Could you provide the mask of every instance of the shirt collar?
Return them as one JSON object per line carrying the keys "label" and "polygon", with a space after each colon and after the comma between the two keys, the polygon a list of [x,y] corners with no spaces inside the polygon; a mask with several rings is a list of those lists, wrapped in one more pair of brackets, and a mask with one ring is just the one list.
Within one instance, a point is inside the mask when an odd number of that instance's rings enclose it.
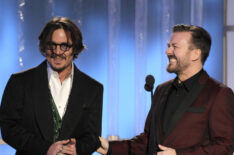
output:
{"label": "shirt collar", "polygon": [[188,79],[184,81],[182,81],[179,85],[178,81],[178,77],[175,77],[177,78],[173,81],[172,85],[177,89],[180,87],[182,87],[186,89],[188,91],[190,91],[192,88],[194,84],[195,83],[197,83],[194,81],[198,81],[199,78],[203,71],[204,73],[204,71],[202,68],[200,71]]}
{"label": "shirt collar", "polygon": [[[50,79],[52,75],[57,76],[55,77],[59,77],[58,74],[59,73],[53,70],[47,60],[47,67],[48,79]],[[66,76],[66,79],[70,77],[71,79],[72,80],[73,80],[74,72],[74,65],[72,61],[72,68],[71,72],[68,76],[67,78]]]}

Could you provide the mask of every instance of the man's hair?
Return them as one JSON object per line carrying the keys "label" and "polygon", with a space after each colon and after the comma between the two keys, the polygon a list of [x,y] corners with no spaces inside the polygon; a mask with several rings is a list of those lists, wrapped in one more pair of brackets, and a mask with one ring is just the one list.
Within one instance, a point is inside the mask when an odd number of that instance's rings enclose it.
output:
{"label": "man's hair", "polygon": [[78,26],[76,26],[76,24],[69,19],[65,17],[55,17],[49,21],[48,22],[43,29],[38,38],[39,40],[39,45],[40,51],[44,57],[45,55],[46,57],[46,45],[50,42],[51,42],[53,32],[58,29],[62,29],[65,31],[67,38],[67,43],[70,38],[72,42],[72,46],[73,50],[72,49],[73,55],[73,59],[77,58],[78,54],[85,49],[85,45],[83,44],[83,40],[81,32]]}
{"label": "man's hair", "polygon": [[192,25],[187,25],[181,24],[179,25],[175,25],[173,28],[173,32],[191,32],[191,40],[192,48],[200,49],[201,51],[201,60],[202,64],[204,64],[206,60],[209,55],[211,44],[211,39],[210,35],[206,30],[201,27]]}

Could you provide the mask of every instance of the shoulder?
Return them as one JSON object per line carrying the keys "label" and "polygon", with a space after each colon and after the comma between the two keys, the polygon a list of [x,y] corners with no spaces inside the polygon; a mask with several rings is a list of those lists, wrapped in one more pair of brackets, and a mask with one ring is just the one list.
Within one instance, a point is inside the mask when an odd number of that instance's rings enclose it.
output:
{"label": "shoulder", "polygon": [[209,76],[206,84],[207,87],[212,90],[216,90],[218,92],[228,92],[233,94],[233,92],[231,88],[224,84]]}
{"label": "shoulder", "polygon": [[35,67],[29,68],[29,69],[18,72],[11,75],[11,78],[16,79],[20,79],[26,81],[31,79],[35,76],[36,76],[35,74],[41,75],[42,72],[40,71],[46,72],[46,63],[45,61],[43,62],[37,66]]}
{"label": "shoulder", "polygon": [[96,88],[103,90],[103,85],[99,82],[90,76],[85,73],[81,71],[75,67],[74,70],[74,78],[76,78],[72,80],[77,80],[78,78],[78,84],[82,84],[83,87],[91,89],[98,89]]}
{"label": "shoulder", "polygon": [[[200,80],[201,84],[205,85],[204,86],[204,88],[202,92],[203,96],[202,95],[203,99],[207,99],[207,101],[207,103],[212,103],[211,105],[219,107],[223,106],[224,108],[224,105],[230,106],[231,104],[228,103],[232,103],[234,106],[234,95],[233,90],[224,84],[211,77],[207,74],[204,77],[206,78],[200,78],[203,80]],[[208,101],[212,101],[210,102],[208,102]]]}
{"label": "shoulder", "polygon": [[6,85],[5,90],[10,90],[12,91],[17,90],[19,94],[20,93],[24,90],[30,90],[27,88],[29,88],[33,85],[35,77],[40,78],[41,78],[41,74],[35,74],[37,71],[40,65],[39,66],[27,69],[28,70],[24,70],[20,72],[14,73],[11,75]]}
{"label": "shoulder", "polygon": [[23,78],[27,77],[31,75],[35,72],[36,68],[37,67],[34,67],[32,68],[18,72],[15,73],[11,75],[14,77],[19,78]]}
{"label": "shoulder", "polygon": [[220,97],[224,99],[224,98],[228,98],[232,100],[233,104],[234,102],[234,94],[232,89],[224,84],[210,77],[209,76],[208,87],[212,90],[216,90],[217,93],[216,98]]}
{"label": "shoulder", "polygon": [[81,71],[80,70],[80,75],[82,79],[83,77],[84,81],[86,81],[88,85],[96,86],[99,87],[103,87],[103,85],[99,82],[85,73]]}

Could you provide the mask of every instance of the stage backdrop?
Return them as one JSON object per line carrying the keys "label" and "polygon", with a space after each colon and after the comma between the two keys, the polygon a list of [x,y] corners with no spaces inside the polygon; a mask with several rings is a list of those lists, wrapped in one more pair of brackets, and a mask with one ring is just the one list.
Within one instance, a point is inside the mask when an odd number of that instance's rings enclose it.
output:
{"label": "stage backdrop", "polygon": [[[209,57],[204,67],[212,77],[222,82],[222,54],[223,0],[120,0],[18,0],[1,0],[0,19],[0,54],[1,58],[0,65],[0,100],[2,95],[4,88],[11,74],[17,72],[36,66],[45,59],[39,52],[38,43],[38,36],[41,30],[48,20],[55,16],[65,16],[73,20],[82,30],[87,49],[79,55],[78,59],[74,61],[78,68],[102,83],[104,86],[104,91],[102,136],[106,137],[110,135],[118,136],[121,138],[130,138],[143,131],[144,124],[150,105],[150,94],[144,90],[145,76],[152,73],[156,80],[155,88],[160,83],[174,77],[174,74],[168,74],[165,70],[168,61],[165,52],[171,31],[171,27],[175,24],[191,24],[200,25],[207,29],[213,38],[211,52]],[[0,152],[4,154],[13,154],[14,150],[6,145],[0,145]]]}

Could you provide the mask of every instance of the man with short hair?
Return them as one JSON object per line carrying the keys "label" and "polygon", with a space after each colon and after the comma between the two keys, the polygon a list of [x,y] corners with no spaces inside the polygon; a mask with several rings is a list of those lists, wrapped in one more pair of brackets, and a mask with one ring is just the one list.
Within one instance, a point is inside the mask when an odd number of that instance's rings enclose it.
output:
{"label": "man with short hair", "polygon": [[82,40],[82,35],[79,28],[70,20],[64,17],[55,17],[46,24],[39,37],[39,45],[42,55],[46,57],[46,60],[36,67],[19,73],[13,74],[10,78],[5,89],[2,99],[0,111],[0,123],[3,140],[15,149],[17,155],[41,155],[45,154],[50,155],[61,154],[78,155],[76,154],[89,155],[93,153],[100,145],[98,137],[101,133],[102,104],[103,88],[101,84],[82,72],[78,70],[73,61],[85,47]]}
{"label": "man with short hair", "polygon": [[168,57],[169,61],[167,68],[168,73],[175,73],[177,77],[158,86],[155,91],[151,108],[146,121],[144,132],[130,140],[116,141],[109,142],[100,136],[102,146],[97,151],[103,154],[120,155],[126,155],[130,154],[139,155],[202,155],[210,154],[215,155],[232,155],[233,151],[234,129],[234,96],[233,91],[229,88],[210,77],[203,68],[203,66],[209,54],[211,43],[211,38],[208,32],[201,27],[190,25],[175,25],[170,39],[166,53]]}

